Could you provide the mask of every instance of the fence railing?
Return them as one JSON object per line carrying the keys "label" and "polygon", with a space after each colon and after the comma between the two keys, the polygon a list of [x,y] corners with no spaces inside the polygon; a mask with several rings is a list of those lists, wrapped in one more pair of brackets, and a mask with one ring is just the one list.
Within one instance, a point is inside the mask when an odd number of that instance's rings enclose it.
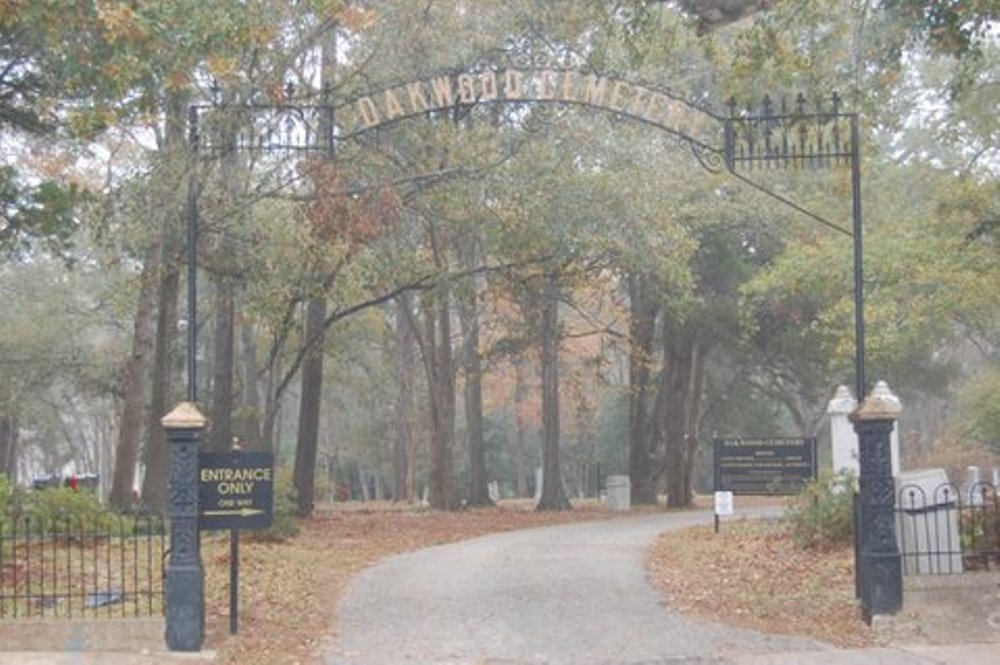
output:
{"label": "fence railing", "polygon": [[31,617],[60,617],[71,618],[160,616],[163,612],[164,596],[163,572],[166,549],[166,529],[162,516],[141,513],[129,514],[101,513],[87,516],[36,515],[22,514],[0,515],[0,619]]}
{"label": "fence railing", "polygon": [[907,575],[954,574],[979,570],[1000,570],[1000,501],[995,484],[980,482],[964,488],[951,484],[928,487],[917,484],[907,484],[898,488],[896,504],[896,534],[902,558],[903,572]]}

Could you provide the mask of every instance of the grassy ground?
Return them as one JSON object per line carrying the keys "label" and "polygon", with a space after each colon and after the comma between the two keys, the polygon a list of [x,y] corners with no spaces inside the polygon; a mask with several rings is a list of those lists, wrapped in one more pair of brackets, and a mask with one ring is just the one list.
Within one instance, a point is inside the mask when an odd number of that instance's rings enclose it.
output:
{"label": "grassy ground", "polygon": [[[599,505],[585,505],[571,512],[537,514],[526,503],[506,504],[499,508],[440,513],[388,504],[342,505],[301,522],[301,536],[284,543],[255,542],[245,537],[240,550],[240,634],[228,635],[229,536],[203,535],[207,604],[207,648],[218,650],[218,662],[243,664],[320,663],[318,638],[336,632],[335,606],[355,573],[392,554],[501,531],[615,516]],[[663,589],[671,608],[688,614],[765,631],[811,636],[844,646],[861,646],[871,642],[869,630],[855,615],[853,597],[853,559],[850,550],[811,552],[797,551],[780,525],[730,522],[717,535],[705,527],[667,534],[659,539],[648,555],[649,576]]]}

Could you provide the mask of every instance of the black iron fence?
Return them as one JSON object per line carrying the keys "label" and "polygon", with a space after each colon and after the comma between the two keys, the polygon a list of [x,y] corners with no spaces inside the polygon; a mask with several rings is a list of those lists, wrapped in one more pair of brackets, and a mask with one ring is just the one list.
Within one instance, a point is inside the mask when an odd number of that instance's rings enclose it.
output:
{"label": "black iron fence", "polygon": [[31,617],[141,617],[162,615],[164,596],[165,523],[162,517],[146,513],[119,514],[107,512],[84,516],[0,514],[0,619]]}
{"label": "black iron fence", "polygon": [[980,481],[964,489],[950,483],[929,487],[918,484],[906,484],[898,487],[896,503],[896,536],[902,558],[904,575],[954,574],[982,570],[1000,570],[1000,503],[996,485]]}

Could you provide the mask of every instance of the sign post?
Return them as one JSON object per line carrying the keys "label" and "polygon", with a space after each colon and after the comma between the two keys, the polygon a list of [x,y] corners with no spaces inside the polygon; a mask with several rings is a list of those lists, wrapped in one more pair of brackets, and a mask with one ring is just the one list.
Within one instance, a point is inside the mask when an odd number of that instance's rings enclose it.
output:
{"label": "sign post", "polygon": [[198,526],[200,530],[230,530],[230,635],[238,632],[239,544],[239,530],[244,529],[265,529],[271,526],[273,519],[273,453],[242,451],[235,442],[231,452],[203,452],[199,454],[198,492],[199,500]]}

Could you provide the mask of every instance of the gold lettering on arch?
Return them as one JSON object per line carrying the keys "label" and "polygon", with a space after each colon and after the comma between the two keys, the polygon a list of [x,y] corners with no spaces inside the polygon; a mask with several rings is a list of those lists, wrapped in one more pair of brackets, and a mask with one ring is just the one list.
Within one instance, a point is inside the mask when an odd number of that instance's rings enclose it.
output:
{"label": "gold lettering on arch", "polygon": [[393,90],[387,90],[384,95],[385,101],[385,111],[387,118],[392,119],[404,116],[405,114],[403,107]]}
{"label": "gold lettering on arch", "polygon": [[402,84],[358,99],[352,104],[355,112],[344,116],[357,124],[356,131],[372,128],[395,119],[448,108],[457,102],[470,105],[482,102],[525,101],[576,103],[625,114],[708,145],[719,142],[720,125],[711,114],[701,112],[683,101],[644,85],[591,72],[550,69],[511,69],[481,70],[434,77]]}
{"label": "gold lettering on arch", "polygon": [[644,102],[646,102],[646,98],[644,95],[651,94],[649,90],[643,87],[638,86],[634,86],[634,93],[625,110],[625,112],[633,116],[639,117],[643,117]]}
{"label": "gold lettering on arch", "polygon": [[482,101],[493,101],[498,99],[499,92],[496,72],[492,70],[479,75],[479,79],[481,84],[481,97]]}
{"label": "gold lettering on arch", "polygon": [[574,72],[570,71],[563,72],[563,83],[561,91],[561,100],[571,102],[576,101],[575,91],[578,75]]}
{"label": "gold lettering on arch", "polygon": [[591,74],[586,77],[584,89],[584,97],[582,101],[588,104],[596,106],[604,106],[604,96],[606,91],[608,79]]}
{"label": "gold lettering on arch", "polygon": [[454,105],[454,98],[451,78],[447,76],[442,76],[431,80],[435,103],[436,107],[446,107]]}
{"label": "gold lettering on arch", "polygon": [[356,105],[359,113],[365,126],[370,128],[381,123],[381,117],[377,107],[371,97],[363,97],[357,101]]}
{"label": "gold lettering on arch", "polygon": [[470,74],[462,74],[458,76],[458,81],[459,99],[462,103],[471,104],[476,102],[474,79]]}
{"label": "gold lettering on arch", "polygon": [[408,84],[406,87],[411,107],[415,113],[429,111],[431,107],[429,102],[425,94],[423,82],[418,81]]}
{"label": "gold lettering on arch", "polygon": [[523,77],[522,72],[513,69],[505,71],[505,76],[504,95],[506,99],[519,99],[523,97]]}
{"label": "gold lettering on arch", "polygon": [[539,79],[537,87],[537,95],[539,99],[544,100],[556,99],[557,88],[556,84],[557,72],[550,70],[542,70],[539,74]]}
{"label": "gold lettering on arch", "polygon": [[626,90],[631,86],[629,84],[623,81],[615,81],[612,90],[611,97],[607,104],[608,108],[617,111],[625,111],[625,105],[622,100],[623,95],[626,94]]}
{"label": "gold lettering on arch", "polygon": [[650,122],[657,123],[657,113],[656,108],[657,104],[666,107],[669,103],[669,98],[660,93],[653,93],[650,97],[648,102],[642,115],[643,118]]}

